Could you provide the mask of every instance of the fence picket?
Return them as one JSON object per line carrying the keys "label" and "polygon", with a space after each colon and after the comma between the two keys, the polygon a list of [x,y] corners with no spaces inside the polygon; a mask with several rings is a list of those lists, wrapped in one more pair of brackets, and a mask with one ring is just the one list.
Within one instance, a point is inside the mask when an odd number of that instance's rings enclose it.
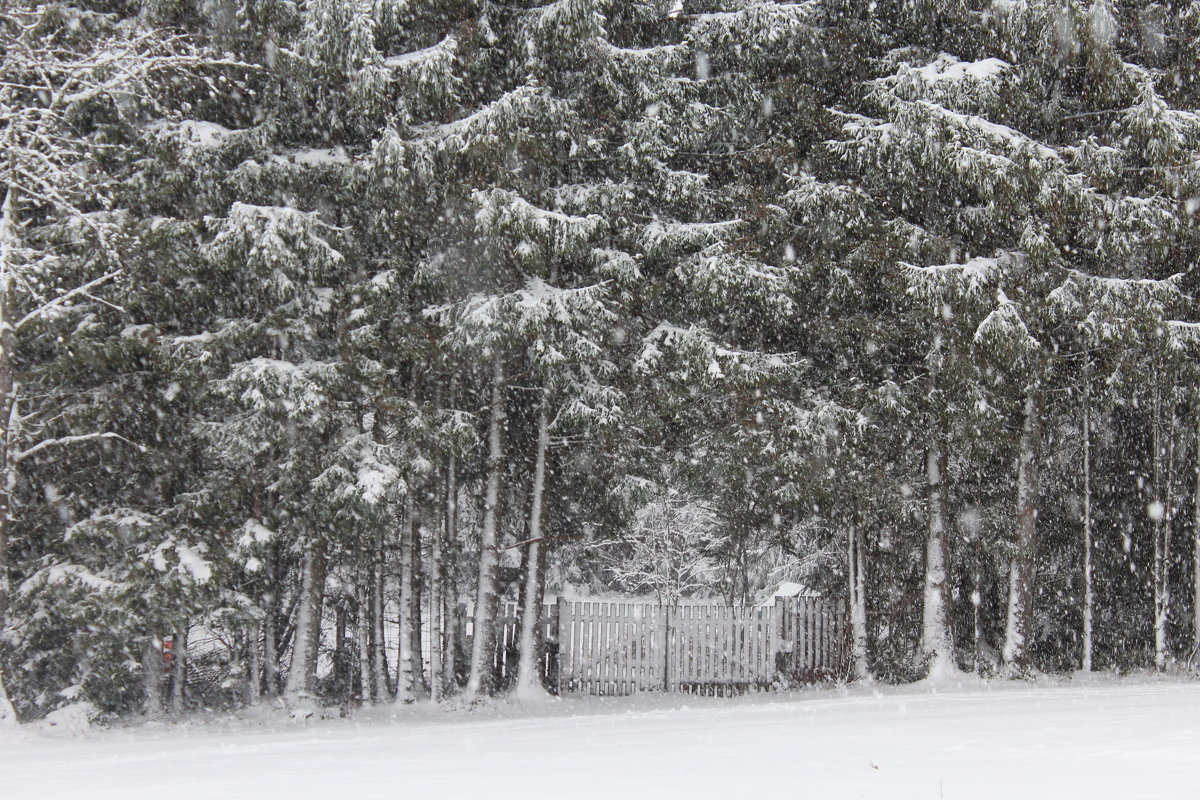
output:
{"label": "fence picket", "polygon": [[819,613],[815,615],[818,627],[817,640],[818,644],[817,649],[817,655],[814,665],[814,669],[819,669],[824,667],[826,663],[828,650],[828,635],[826,613],[826,608],[824,603],[820,603],[819,608]]}
{"label": "fence picket", "polygon": [[818,600],[814,600],[814,609],[815,607],[814,620],[815,629],[814,636],[816,644],[814,651],[814,670],[818,670],[823,666],[826,652],[825,634],[826,636],[825,625],[824,603]]}
{"label": "fence picket", "polygon": [[598,658],[595,665],[596,671],[597,693],[601,695],[606,694],[607,662],[602,655],[606,651],[608,638],[607,624],[607,603],[602,602],[594,604],[595,615],[594,620],[594,630],[597,644],[592,653],[593,658]]}
{"label": "fence picket", "polygon": [[815,601],[811,598],[806,598],[807,616],[807,635],[809,643],[808,652],[807,672],[810,676],[818,661],[819,647],[819,626],[818,613]]}
{"label": "fence picket", "polygon": [[705,629],[706,635],[707,652],[709,658],[708,662],[707,683],[711,685],[719,683],[720,679],[720,651],[718,645],[718,633],[720,625],[720,617],[719,610],[707,605],[704,610],[707,624]]}
{"label": "fence picket", "polygon": [[645,607],[640,605],[631,605],[631,628],[633,632],[632,687],[634,693],[641,691],[644,678],[644,651],[645,645],[644,632],[645,624],[642,612]]}
{"label": "fence picket", "polygon": [[680,621],[679,634],[681,638],[679,674],[681,686],[689,686],[693,681],[693,667],[695,663],[694,644],[696,629],[696,624],[694,618],[694,607],[686,606],[680,606]]}
{"label": "fence picket", "polygon": [[694,622],[692,618],[692,607],[682,605],[679,609],[679,628],[678,633],[680,637],[678,677],[681,685],[689,685],[693,678],[691,668],[694,660],[693,656]]}
{"label": "fence picket", "polygon": [[712,661],[711,675],[711,683],[718,687],[721,683],[723,676],[723,649],[721,641],[724,620],[721,607],[707,607],[710,621],[709,629]]}
{"label": "fence picket", "polygon": [[632,645],[627,602],[619,605],[616,631],[617,651],[619,655],[618,669],[619,683],[616,693],[620,695],[629,695],[629,680],[631,672],[631,649]]}
{"label": "fence picket", "polygon": [[744,681],[745,675],[744,631],[745,625],[745,607],[736,607],[731,609],[731,645],[732,651],[730,677],[732,682],[740,683]]}
{"label": "fence picket", "polygon": [[758,664],[758,657],[760,637],[759,632],[760,610],[752,607],[749,612],[749,625],[747,633],[747,641],[748,661],[750,672],[750,676],[757,685],[761,679],[761,671]]}
{"label": "fence picket", "polygon": [[701,637],[700,616],[695,606],[684,606],[684,612],[688,629],[688,648],[684,651],[688,656],[688,661],[685,665],[684,672],[689,685],[695,684],[697,675],[701,675],[698,671],[703,665],[700,649],[699,650],[697,644]]}
{"label": "fence picket", "polygon": [[811,603],[809,598],[800,598],[799,604],[802,609],[800,619],[800,631],[799,635],[803,644],[801,668],[805,672],[811,667],[812,653],[811,618]]}
{"label": "fence picket", "polygon": [[740,616],[741,608],[732,606],[724,608],[723,613],[725,620],[725,643],[724,647],[725,659],[725,665],[724,672],[727,689],[732,686],[737,678],[739,645],[739,640],[737,634],[738,626],[737,621]]}
{"label": "fence picket", "polygon": [[639,675],[640,625],[634,614],[635,608],[633,604],[626,604],[625,625],[627,639],[626,648],[626,694],[636,694]]}
{"label": "fence picket", "polygon": [[635,606],[627,603],[626,614],[627,643],[626,647],[627,657],[627,695],[636,693],[640,677],[639,672],[641,639],[640,634],[640,621],[635,615]]}

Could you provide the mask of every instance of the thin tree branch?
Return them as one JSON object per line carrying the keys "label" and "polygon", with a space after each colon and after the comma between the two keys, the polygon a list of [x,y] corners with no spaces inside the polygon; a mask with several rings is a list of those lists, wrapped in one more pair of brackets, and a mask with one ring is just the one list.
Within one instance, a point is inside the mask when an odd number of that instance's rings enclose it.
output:
{"label": "thin tree branch", "polygon": [[90,290],[119,276],[123,270],[117,270],[99,277],[67,292],[28,313],[14,324],[14,330],[20,330],[25,324],[34,320],[51,310],[68,302],[73,298],[82,295],[90,298]]}
{"label": "thin tree branch", "polygon": [[87,434],[67,436],[40,442],[25,450],[15,453],[12,458],[14,462],[18,463],[37,453],[55,446],[64,446],[81,442],[105,439],[119,440],[133,447],[140,452],[146,452],[146,448],[134,442],[119,434],[111,432],[97,432]]}

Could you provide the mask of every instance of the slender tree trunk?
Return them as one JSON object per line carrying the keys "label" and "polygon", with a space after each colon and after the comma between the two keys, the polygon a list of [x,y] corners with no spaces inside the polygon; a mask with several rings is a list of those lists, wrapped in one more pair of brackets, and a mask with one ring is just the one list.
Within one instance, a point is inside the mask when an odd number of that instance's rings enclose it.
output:
{"label": "slender tree trunk", "polygon": [[504,464],[502,432],[506,422],[505,395],[505,377],[501,357],[497,354],[494,359],[492,392],[488,434],[488,463],[481,535],[470,672],[465,693],[469,699],[475,700],[490,694],[493,688],[494,617],[496,600],[496,576],[500,489]]}
{"label": "slender tree trunk", "polygon": [[278,602],[279,594],[276,567],[277,549],[273,543],[267,555],[267,581],[268,591],[264,594],[262,602],[264,615],[263,622],[263,678],[266,695],[270,697],[278,697],[280,686],[279,678],[278,633]]}
{"label": "slender tree trunk", "polygon": [[414,694],[419,699],[429,699],[430,693],[424,669],[422,602],[424,591],[424,573],[422,557],[422,530],[421,518],[418,511],[412,531],[411,550],[412,584],[408,604],[408,612],[411,622],[410,628],[411,650],[413,657],[413,668],[412,673]]}
{"label": "slender tree trunk", "polygon": [[5,689],[2,670],[0,673],[0,729],[8,727],[15,727],[18,723],[16,712],[9,699]]}
{"label": "slender tree trunk", "polygon": [[[10,185],[6,191],[3,204],[0,208],[0,426],[0,465],[4,469],[0,479],[0,632],[6,628],[10,591],[8,555],[8,541],[12,520],[12,500],[16,479],[15,463],[13,463],[15,402],[15,365],[13,359],[15,344],[15,317],[12,298],[15,266],[13,256],[18,247],[16,189]],[[0,662],[0,728],[17,725],[17,716],[8,696],[3,678],[4,665]]]}
{"label": "slender tree trunk", "polygon": [[1084,403],[1082,423],[1083,489],[1083,587],[1084,591],[1082,645],[1082,670],[1089,673],[1093,668],[1093,630],[1094,608],[1092,551],[1093,547],[1091,496],[1091,452],[1090,444],[1091,392],[1089,365],[1085,363],[1084,382]]}
{"label": "slender tree trunk", "polygon": [[1193,502],[1193,634],[1194,639],[1193,648],[1193,653],[1200,652],[1200,410],[1196,413],[1195,450],[1194,457],[1195,461],[1194,474],[1195,480]]}
{"label": "slender tree trunk", "polygon": [[247,679],[245,689],[245,701],[248,706],[255,706],[261,701],[262,670],[262,653],[260,641],[263,637],[263,623],[259,622],[249,631],[247,639]]}
{"label": "slender tree trunk", "polygon": [[1042,426],[1036,388],[1031,387],[1026,393],[1022,433],[1020,439],[1017,470],[1016,554],[1010,561],[1010,580],[1003,659],[1005,667],[1011,674],[1021,676],[1030,672],[1030,648],[1033,629],[1033,597],[1037,519],[1040,490],[1039,464],[1041,447]]}
{"label": "slender tree trunk", "polygon": [[549,444],[548,421],[548,392],[544,391],[538,415],[538,430],[528,532],[530,542],[528,547],[526,579],[523,594],[523,611],[520,636],[518,670],[515,693],[518,698],[531,700],[548,697],[540,679],[543,646],[542,611],[545,589],[546,550],[543,540],[543,507],[545,492],[547,451]]}
{"label": "slender tree trunk", "polygon": [[411,494],[412,490],[410,485],[404,502],[403,517],[399,539],[400,549],[399,567],[400,571],[397,646],[398,669],[395,702],[399,704],[408,704],[416,700],[413,684],[412,626],[408,600],[412,592],[411,538],[410,530],[414,525],[414,506]]}
{"label": "slender tree trunk", "polygon": [[944,481],[946,458],[942,442],[939,437],[930,447],[926,455],[926,464],[928,488],[928,533],[926,543],[926,553],[922,637],[922,652],[928,664],[930,679],[938,679],[957,672],[949,621],[949,599],[947,585],[947,530]]}
{"label": "slender tree trunk", "polygon": [[319,539],[311,542],[305,554],[302,571],[300,592],[291,661],[285,689],[286,701],[293,705],[313,697],[316,677],[326,565],[325,542]]}
{"label": "slender tree trunk", "polygon": [[371,659],[371,649],[370,610],[372,606],[370,600],[372,580],[369,564],[365,570],[360,582],[356,624],[356,632],[358,644],[360,683],[360,699],[363,704],[378,702],[378,695],[372,680]]}
{"label": "slender tree trunk", "polygon": [[1170,429],[1164,437],[1162,430],[1162,418],[1163,412],[1160,390],[1156,388],[1152,424],[1154,505],[1152,513],[1154,540],[1153,563],[1155,666],[1160,672],[1166,668],[1169,655],[1169,644],[1167,634],[1170,605],[1170,552],[1172,541],[1172,495],[1175,415],[1172,410]]}
{"label": "slender tree trunk", "polygon": [[332,686],[335,697],[340,701],[345,700],[349,694],[352,682],[351,671],[351,655],[349,643],[350,639],[347,634],[347,619],[348,613],[346,596],[338,597],[336,608],[335,628],[334,665],[333,663],[334,678]]}
{"label": "slender tree trunk", "polygon": [[[262,614],[246,632],[245,641],[246,678],[243,688],[243,699],[247,706],[255,706],[260,702],[262,693],[264,632],[266,628],[266,619],[269,613],[263,611],[264,592],[260,590],[256,605]],[[264,493],[259,493],[254,496],[253,507],[254,519],[261,524],[266,518]],[[167,502],[166,492],[163,492],[164,507]],[[266,591],[271,591],[272,587],[268,584]]]}
{"label": "slender tree trunk", "polygon": [[372,562],[369,618],[373,645],[370,662],[374,696],[378,702],[382,702],[388,698],[391,692],[390,672],[387,666],[387,653],[384,617],[386,591],[387,561],[382,531],[374,543]]}
{"label": "slender tree trunk", "polygon": [[444,615],[442,626],[444,633],[442,656],[444,693],[457,691],[458,657],[459,642],[457,608],[459,604],[455,584],[453,565],[459,547],[458,536],[458,494],[457,461],[456,456],[451,456],[447,471],[446,530],[442,572],[442,604]]}
{"label": "slender tree trunk", "polygon": [[854,680],[865,681],[870,679],[868,660],[868,639],[865,588],[865,575],[864,536],[861,526],[856,525],[849,528],[847,561],[849,581],[850,614],[851,628],[851,667]]}
{"label": "slender tree trunk", "polygon": [[415,578],[417,514],[413,484],[410,476],[409,485],[404,504],[404,520],[401,528],[399,641],[398,648],[399,671],[396,703],[410,703],[422,698],[420,693],[422,664],[419,643],[414,647],[415,618],[421,613]]}
{"label": "slender tree trunk", "polygon": [[142,653],[143,713],[149,719],[157,719],[163,716],[164,711],[163,682],[163,654],[160,641],[154,636],[150,634],[145,642]]}
{"label": "slender tree trunk", "polygon": [[982,634],[982,617],[981,613],[982,593],[982,569],[978,543],[975,546],[974,563],[972,570],[972,584],[973,590],[971,595],[973,626],[974,661],[973,670],[976,675],[982,675],[983,671]]}
{"label": "slender tree trunk", "polygon": [[184,707],[188,661],[188,625],[186,622],[177,626],[173,640],[172,657],[171,711],[173,716],[178,717],[182,715]]}
{"label": "slender tree trunk", "polygon": [[456,512],[449,492],[454,480],[455,461],[452,454],[448,459],[446,477],[446,497],[444,525],[434,527],[431,538],[429,607],[430,611],[430,676],[431,698],[437,703],[443,699],[445,689],[444,663],[445,647],[444,627],[445,623],[444,542],[449,542],[454,526],[453,516]]}
{"label": "slender tree trunk", "polygon": [[263,683],[266,696],[271,697],[277,697],[280,690],[280,672],[279,668],[277,620],[274,615],[275,608],[271,608],[271,614],[264,620],[263,659]]}
{"label": "slender tree trunk", "polygon": [[442,633],[443,614],[442,579],[442,544],[445,533],[445,526],[434,525],[431,532],[430,547],[430,572],[428,604],[430,618],[429,631],[429,645],[430,657],[429,678],[431,699],[436,702],[441,701],[443,694],[442,655],[443,638]]}

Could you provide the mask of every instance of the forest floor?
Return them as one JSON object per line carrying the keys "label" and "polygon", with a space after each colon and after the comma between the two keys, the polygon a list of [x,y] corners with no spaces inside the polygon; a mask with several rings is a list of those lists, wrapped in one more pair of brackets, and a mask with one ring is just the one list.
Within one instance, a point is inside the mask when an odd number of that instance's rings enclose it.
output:
{"label": "forest floor", "polygon": [[727,699],[654,694],[631,698],[571,698],[530,707],[502,701],[482,710],[450,712],[433,708],[373,709],[346,718],[291,720],[278,711],[231,718],[89,730],[73,737],[34,725],[0,737],[0,795],[7,800],[182,798],[470,799],[616,798],[913,798],[983,800],[990,798],[1131,798],[1191,796],[1200,782],[1200,683],[1183,678],[1078,676],[1031,683],[967,681],[936,686],[830,688]]}

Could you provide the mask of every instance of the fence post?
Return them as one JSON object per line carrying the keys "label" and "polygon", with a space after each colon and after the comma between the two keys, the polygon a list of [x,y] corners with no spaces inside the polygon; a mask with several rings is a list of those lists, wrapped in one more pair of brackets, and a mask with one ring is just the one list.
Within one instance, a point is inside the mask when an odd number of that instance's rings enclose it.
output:
{"label": "fence post", "polygon": [[[786,611],[787,606],[785,598],[777,596],[774,608],[775,618],[772,625],[774,642],[770,650],[772,662],[772,673],[777,674],[779,670],[780,660],[779,656],[783,649],[785,631]],[[785,664],[788,659],[783,659]]]}
{"label": "fence post", "polygon": [[665,605],[660,607],[663,611],[662,619],[663,623],[661,627],[662,631],[662,645],[661,656],[663,660],[663,686],[664,692],[669,692],[671,689],[670,667],[671,663],[671,650],[672,642],[670,629],[671,621],[671,606]]}
{"label": "fence post", "polygon": [[570,662],[569,654],[564,655],[564,648],[569,647],[571,627],[571,610],[570,603],[560,595],[557,599],[557,660],[557,682],[556,693],[561,696],[564,684],[564,670]]}

